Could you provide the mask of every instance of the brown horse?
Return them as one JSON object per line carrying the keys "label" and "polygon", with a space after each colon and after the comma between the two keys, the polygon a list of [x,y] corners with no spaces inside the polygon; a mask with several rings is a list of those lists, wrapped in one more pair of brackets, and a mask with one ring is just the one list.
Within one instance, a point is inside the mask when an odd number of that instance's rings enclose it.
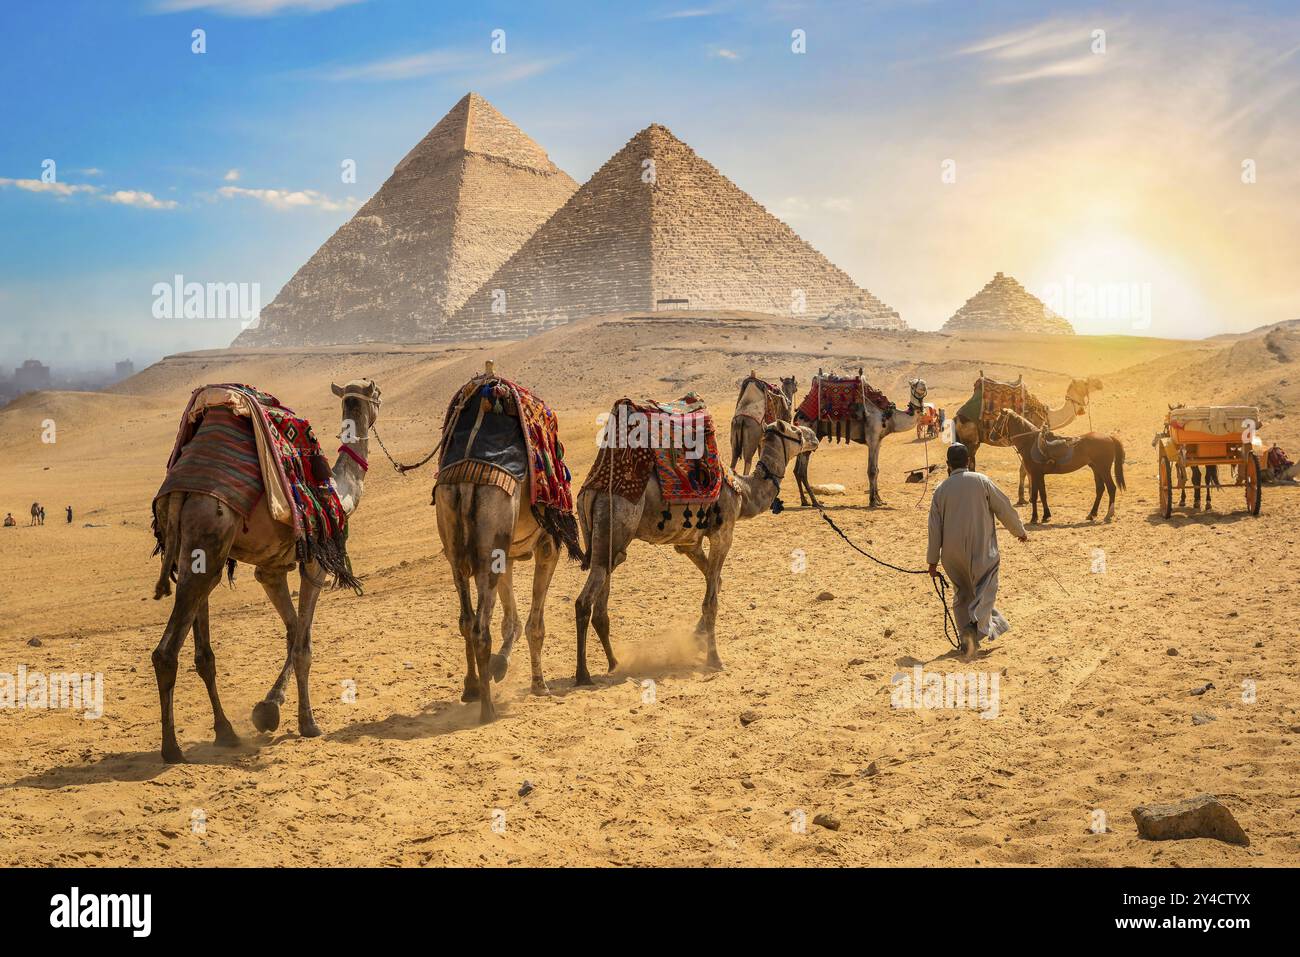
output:
{"label": "brown horse", "polygon": [[[1038,499],[1042,499],[1044,523],[1051,518],[1045,487],[1045,474],[1067,474],[1088,465],[1094,473],[1096,495],[1088,519],[1096,520],[1104,486],[1109,496],[1106,522],[1112,521],[1115,511],[1116,487],[1126,490],[1123,468],[1125,453],[1118,437],[1091,432],[1077,438],[1060,437],[1035,425],[1024,417],[1009,409],[1003,409],[989,431],[991,444],[999,444],[1005,439],[1017,449],[1023,465],[1031,480],[1030,500],[1033,507],[1031,524],[1038,523]],[[1115,479],[1110,476],[1113,462]]]}

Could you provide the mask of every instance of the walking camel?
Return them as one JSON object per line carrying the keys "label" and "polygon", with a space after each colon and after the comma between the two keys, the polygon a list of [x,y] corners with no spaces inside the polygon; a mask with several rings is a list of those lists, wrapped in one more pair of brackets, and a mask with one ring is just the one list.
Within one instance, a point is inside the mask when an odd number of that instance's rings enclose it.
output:
{"label": "walking camel", "polygon": [[[766,417],[769,391],[766,383],[752,372],[742,383],[731,425],[731,441],[732,457],[730,467],[734,471],[739,460],[743,457],[745,475],[750,472],[752,459],[758,450]],[[780,393],[784,398],[784,407],[778,411],[775,418],[784,421],[791,421],[794,396],[797,389],[797,382],[794,376],[780,378]]]}
{"label": "walking camel", "polygon": [[[173,491],[155,501],[155,515],[165,547],[155,600],[171,593],[171,576],[176,574],[176,593],[173,609],[152,659],[160,695],[163,759],[169,763],[185,763],[175,735],[173,696],[180,649],[192,628],[195,641],[195,667],[206,686],[213,712],[216,744],[234,747],[241,742],[223,711],[218,694],[209,620],[209,596],[220,580],[223,565],[233,574],[235,561],[255,566],[255,574],[286,628],[286,660],[267,697],[253,708],[252,721],[257,730],[268,732],[277,729],[289,674],[297,675],[299,735],[312,738],[322,733],[313,717],[309,693],[312,624],[317,601],[324,584],[324,573],[315,561],[299,564],[294,529],[272,518],[265,494],[246,521],[211,494]],[[369,436],[380,408],[380,390],[372,380],[364,379],[330,387],[342,401],[343,444],[330,472],[344,510],[350,519],[363,496]],[[286,576],[299,565],[299,601],[295,610]],[[201,552],[208,559],[199,566],[182,558]]]}
{"label": "walking camel", "polygon": [[[513,563],[533,559],[532,605],[524,631],[529,645],[532,694],[550,695],[541,667],[545,601],[562,546],[574,560],[581,560],[575,529],[566,535],[558,527],[544,527],[532,505],[532,469],[525,469],[525,477],[509,491],[498,485],[472,481],[439,479],[434,491],[438,533],[453,574],[460,605],[459,628],[465,642],[466,670],[462,702],[480,701],[480,722],[485,723],[495,718],[490,682],[504,680],[513,646],[521,628],[513,588]],[[491,651],[491,623],[495,597],[500,597],[504,607],[501,647],[495,655]],[[492,377],[494,368],[489,360],[484,377]],[[525,441],[521,431],[516,438],[522,452]]]}
{"label": "walking camel", "polygon": [[[1008,442],[1014,446],[1031,480],[1030,500],[1033,506],[1031,524],[1038,523],[1038,500],[1043,502],[1043,522],[1050,520],[1044,476],[1048,474],[1067,474],[1088,466],[1092,469],[1095,481],[1095,499],[1088,516],[1089,520],[1096,520],[1103,489],[1108,493],[1108,510],[1104,520],[1108,522],[1114,518],[1116,489],[1126,490],[1123,468],[1125,453],[1118,437],[1091,432],[1076,438],[1062,438],[1049,435],[1047,430],[1036,426],[1026,418],[1010,409],[1002,409],[989,431],[990,439],[999,444]],[[1114,478],[1110,477],[1113,463]]]}
{"label": "walking camel", "polygon": [[[924,400],[928,390],[924,379],[909,379],[909,399],[905,409],[896,408],[889,416],[871,401],[864,401],[865,417],[848,421],[847,441],[868,445],[869,506],[874,507],[884,505],[878,489],[879,455],[881,442],[887,435],[905,432],[915,428],[925,408]],[[820,504],[812,490],[808,477],[810,450],[800,454],[795,464],[795,474],[801,505],[807,505],[809,498],[814,506],[820,508]],[[815,432],[818,424],[795,412],[795,425],[811,427]]]}
{"label": "walking camel", "polygon": [[654,545],[669,545],[692,561],[706,579],[706,588],[695,636],[707,652],[707,665],[715,670],[723,667],[716,648],[716,625],[722,570],[732,543],[736,521],[755,517],[773,506],[789,460],[815,442],[814,436],[780,420],[764,427],[755,470],[747,476],[734,476],[735,488],[724,479],[716,508],[704,527],[666,526],[659,518],[667,509],[657,475],[652,471],[639,500],[631,501],[590,484],[582,489],[577,500],[578,520],[585,546],[583,566],[590,574],[575,602],[577,635],[576,686],[593,684],[586,662],[586,647],[589,624],[594,624],[611,672],[618,666],[610,641],[609,599],[612,570],[625,561],[630,543],[635,539]]}
{"label": "walking camel", "polygon": [[[1045,426],[1051,431],[1058,431],[1086,412],[1091,393],[1102,389],[1102,381],[1094,376],[1083,379],[1071,379],[1062,405],[1053,409],[1036,402],[1026,404],[1026,419],[1037,428]],[[960,410],[954,416],[954,440],[968,447],[970,470],[976,470],[976,452],[987,437],[981,434],[981,424],[978,417],[973,419]],[[1025,505],[1025,490],[1026,472],[1022,464],[1019,474],[1017,505]],[[1004,446],[1009,443],[988,440],[986,444]],[[974,394],[962,407],[965,411],[974,398]],[[1043,413],[1031,407],[1042,405]],[[981,369],[980,378],[985,378]]]}
{"label": "walking camel", "polygon": [[31,505],[30,513],[31,517],[29,525],[37,525],[40,519],[41,507],[38,502]]}

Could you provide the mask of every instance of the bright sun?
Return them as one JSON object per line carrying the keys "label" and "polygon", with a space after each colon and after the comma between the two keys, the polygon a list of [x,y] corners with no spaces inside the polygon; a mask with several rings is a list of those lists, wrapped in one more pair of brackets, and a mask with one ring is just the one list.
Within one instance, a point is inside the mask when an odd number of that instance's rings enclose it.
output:
{"label": "bright sun", "polygon": [[1181,338],[1213,334],[1216,323],[1193,275],[1174,258],[1162,254],[1132,236],[1104,230],[1089,230],[1070,237],[1057,247],[1030,276],[1030,290],[1050,308],[1068,320],[1078,333],[1172,337]]}

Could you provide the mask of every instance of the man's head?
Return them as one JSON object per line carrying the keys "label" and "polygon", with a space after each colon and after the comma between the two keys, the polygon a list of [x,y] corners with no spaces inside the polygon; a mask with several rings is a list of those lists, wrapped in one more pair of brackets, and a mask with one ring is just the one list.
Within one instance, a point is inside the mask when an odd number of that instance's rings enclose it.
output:
{"label": "man's head", "polygon": [[955,442],[947,448],[947,466],[950,473],[955,470],[967,468],[969,461],[969,452],[966,446],[961,443]]}

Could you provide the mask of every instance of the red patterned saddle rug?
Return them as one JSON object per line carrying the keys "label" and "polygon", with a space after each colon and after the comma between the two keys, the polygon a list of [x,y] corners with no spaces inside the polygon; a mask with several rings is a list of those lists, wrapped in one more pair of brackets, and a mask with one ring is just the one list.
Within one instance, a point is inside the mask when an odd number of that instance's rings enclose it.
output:
{"label": "red patterned saddle rug", "polygon": [[757,417],[745,411],[737,410],[737,415],[745,416],[763,426],[779,421],[789,421],[791,412],[789,401],[778,385],[750,375],[742,382],[737,401],[738,405],[743,398],[748,387],[752,384],[760,386],[763,390],[765,405],[763,418],[760,422]]}
{"label": "red patterned saddle rug", "polygon": [[671,403],[622,399],[615,403],[607,421],[596,460],[582,487],[610,491],[632,502],[639,501],[653,472],[667,507],[712,505],[718,501],[724,480],[737,489],[735,477],[725,468],[718,453],[713,418],[699,398],[693,393]]}
{"label": "red patterned saddle rug", "polygon": [[847,422],[865,420],[868,401],[888,418],[897,410],[894,403],[859,376],[843,377],[831,375],[814,376],[810,390],[798,408],[795,418],[814,426],[818,437],[849,440]]}
{"label": "red patterned saddle rug", "polygon": [[1042,426],[1048,422],[1048,410],[1045,404],[1030,393],[1020,379],[1014,383],[1002,382],[981,376],[974,384],[972,397],[964,404],[959,412],[966,419],[978,422],[981,441],[988,443],[989,430],[1003,409],[1009,409],[1023,416],[1036,426]]}

